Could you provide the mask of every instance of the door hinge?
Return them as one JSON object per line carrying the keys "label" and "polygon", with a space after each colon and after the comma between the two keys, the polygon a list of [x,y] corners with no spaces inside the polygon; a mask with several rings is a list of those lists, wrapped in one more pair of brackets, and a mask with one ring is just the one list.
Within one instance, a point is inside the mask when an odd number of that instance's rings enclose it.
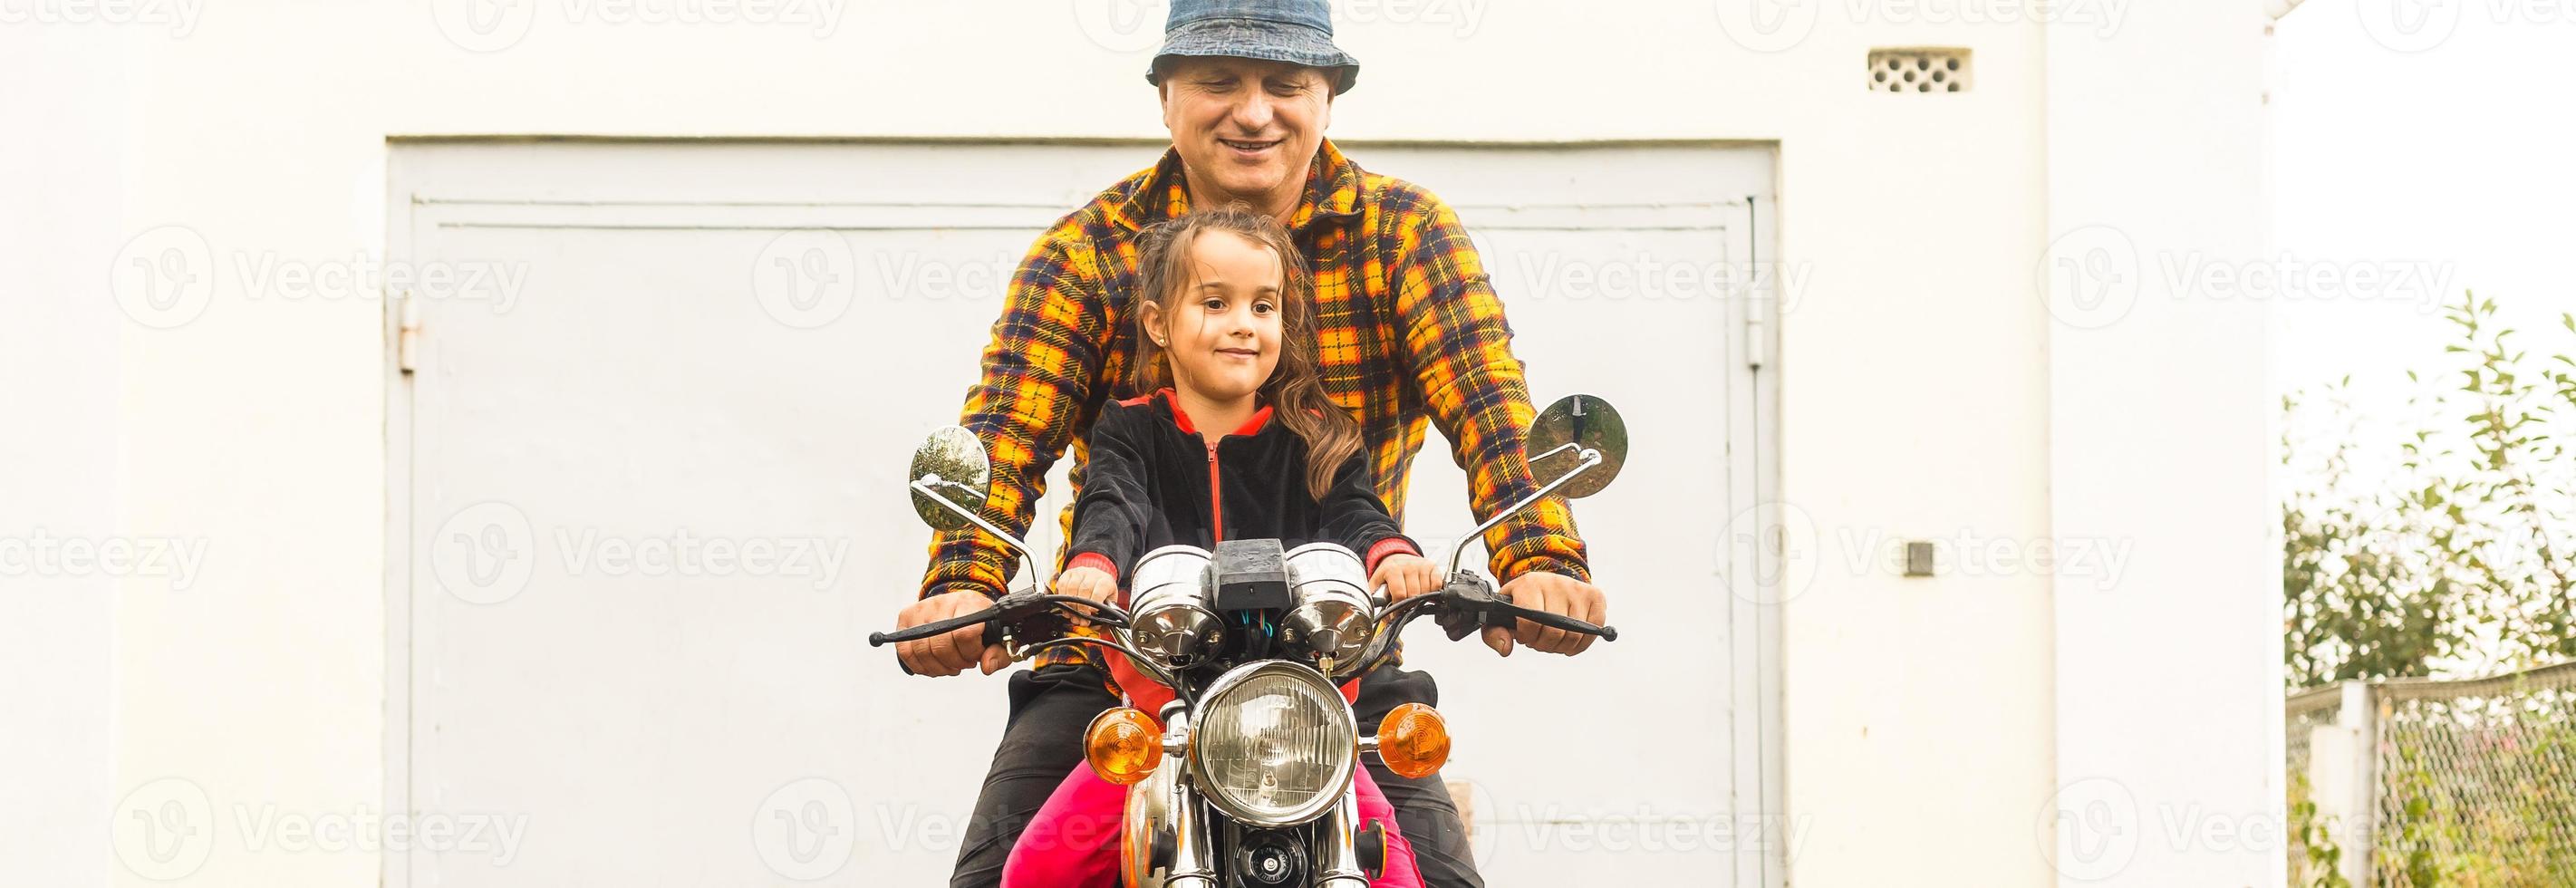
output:
{"label": "door hinge", "polygon": [[397,357],[399,370],[406,375],[417,371],[417,355],[421,328],[418,300],[406,289],[398,292],[396,298],[399,323],[397,335]]}

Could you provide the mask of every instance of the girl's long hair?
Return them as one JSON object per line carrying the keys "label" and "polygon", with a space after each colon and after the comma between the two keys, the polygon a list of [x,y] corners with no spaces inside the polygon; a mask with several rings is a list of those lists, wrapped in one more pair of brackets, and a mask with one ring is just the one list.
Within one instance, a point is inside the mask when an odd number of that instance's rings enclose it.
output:
{"label": "girl's long hair", "polygon": [[1136,350],[1130,381],[1136,391],[1149,392],[1172,385],[1168,360],[1143,327],[1143,303],[1150,299],[1167,319],[1175,312],[1175,297],[1197,277],[1191,244],[1205,232],[1226,232],[1272,251],[1283,262],[1281,355],[1273,372],[1258,393],[1273,409],[1272,418],[1302,439],[1309,451],[1305,486],[1318,501],[1332,488],[1337,469],[1359,449],[1363,439],[1357,423],[1328,397],[1321,383],[1312,280],[1304,259],[1285,229],[1274,220],[1237,201],[1221,207],[1194,211],[1148,228],[1140,237],[1139,286],[1130,312],[1136,319]]}

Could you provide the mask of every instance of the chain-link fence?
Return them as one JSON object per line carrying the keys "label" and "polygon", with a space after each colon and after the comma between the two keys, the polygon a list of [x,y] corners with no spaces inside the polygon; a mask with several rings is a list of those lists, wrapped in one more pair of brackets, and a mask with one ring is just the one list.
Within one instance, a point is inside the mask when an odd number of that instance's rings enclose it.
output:
{"label": "chain-link fence", "polygon": [[2408,679],[2348,683],[2293,695],[2286,703],[2290,826],[2290,868],[2293,884],[2304,886],[2576,886],[2576,662],[2487,678],[2451,681]]}

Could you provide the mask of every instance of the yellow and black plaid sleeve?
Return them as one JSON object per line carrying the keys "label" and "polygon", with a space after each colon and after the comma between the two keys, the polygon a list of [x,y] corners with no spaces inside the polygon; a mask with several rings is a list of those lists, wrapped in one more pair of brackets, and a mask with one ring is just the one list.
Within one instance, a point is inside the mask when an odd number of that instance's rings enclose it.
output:
{"label": "yellow and black plaid sleeve", "polygon": [[[1535,415],[1520,363],[1509,350],[1511,334],[1503,309],[1464,226],[1444,203],[1419,189],[1394,188],[1383,191],[1390,284],[1403,338],[1404,357],[1422,393],[1434,424],[1452,444],[1458,464],[1468,468],[1471,509],[1479,522],[1538,489],[1523,455],[1523,438]],[[1491,572],[1502,583],[1534,570],[1590,580],[1584,549],[1564,500],[1553,496],[1486,532]]]}
{"label": "yellow and black plaid sleeve", "polygon": [[[1025,538],[1049,470],[1081,429],[1089,425],[1105,363],[1110,323],[1101,283],[1105,278],[1092,245],[1070,219],[1057,233],[1041,240],[1022,261],[1006,291],[1003,308],[981,357],[981,377],[969,390],[959,422],[987,444],[992,467],[992,494],[987,515],[999,526]],[[1017,557],[987,533],[972,529],[934,534],[921,596],[963,588],[1000,595],[1014,572]]]}

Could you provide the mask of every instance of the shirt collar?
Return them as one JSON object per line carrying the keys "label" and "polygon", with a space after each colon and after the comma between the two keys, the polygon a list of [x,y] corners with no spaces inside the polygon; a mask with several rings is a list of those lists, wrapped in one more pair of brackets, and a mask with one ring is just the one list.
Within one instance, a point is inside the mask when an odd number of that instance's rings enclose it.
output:
{"label": "shirt collar", "polygon": [[[1158,392],[1169,407],[1175,422],[1181,431],[1190,434],[1202,434],[1193,424],[1181,407],[1174,389],[1164,388]],[[1272,413],[1272,406],[1264,405],[1256,410],[1241,427],[1229,434],[1236,436],[1249,436],[1257,434],[1264,428]]]}
{"label": "shirt collar", "polygon": [[[1323,142],[1311,165],[1305,190],[1284,226],[1293,233],[1300,233],[1318,217],[1339,219],[1356,216],[1363,178],[1361,170],[1340,153],[1329,139]],[[1134,230],[1181,215],[1189,210],[1186,181],[1177,148],[1168,149],[1153,170],[1143,175],[1143,179],[1124,201],[1111,205],[1111,219],[1122,226]]]}

